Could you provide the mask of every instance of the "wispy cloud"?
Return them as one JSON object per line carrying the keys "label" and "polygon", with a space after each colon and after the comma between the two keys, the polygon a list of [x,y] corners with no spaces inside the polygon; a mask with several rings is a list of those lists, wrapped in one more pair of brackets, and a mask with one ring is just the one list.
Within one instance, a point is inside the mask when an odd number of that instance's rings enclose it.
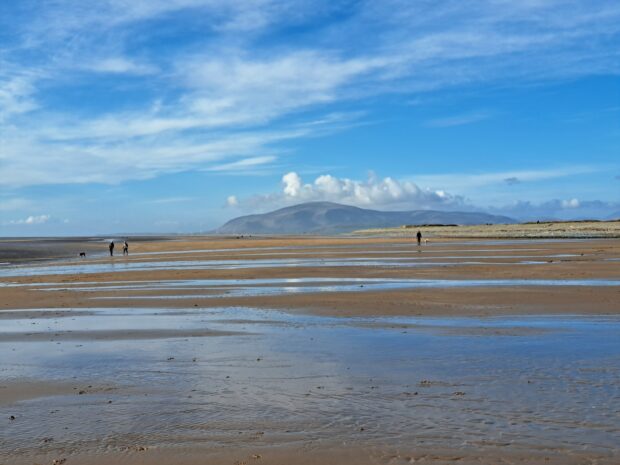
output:
{"label": "wispy cloud", "polygon": [[256,157],[252,157],[246,158],[229,163],[218,165],[208,168],[211,171],[234,171],[232,172],[244,171],[250,169],[254,169],[262,165],[268,164],[276,160],[276,156],[260,156]]}
{"label": "wispy cloud", "polygon": [[[37,9],[14,3],[0,21],[6,40],[0,55],[0,179],[4,185],[21,186],[53,183],[111,183],[192,169],[227,171],[276,164],[295,139],[321,134],[330,123],[299,127],[299,121],[311,122],[333,113],[336,103],[363,102],[365,98],[390,93],[420,93],[428,90],[500,82],[510,85],[620,72],[620,52],[614,40],[620,33],[620,8],[616,1],[552,0],[545,2],[500,2],[480,0],[469,2],[405,2],[398,0],[352,2],[251,0],[111,0],[107,2],[65,0],[58,2],[37,2]],[[483,111],[432,119],[426,124],[437,128],[476,123],[491,116]],[[66,93],[98,86],[106,89],[103,97],[72,107]],[[303,27],[316,30],[312,41],[296,36],[285,42],[268,40],[276,33]],[[185,25],[178,41],[168,41],[166,33]],[[507,173],[500,179],[528,177]]]}
{"label": "wispy cloud", "polygon": [[448,127],[459,126],[471,124],[485,120],[491,117],[491,114],[486,112],[476,112],[472,113],[468,113],[447,117],[432,119],[426,122],[427,127],[443,128]]}
{"label": "wispy cloud", "polygon": [[462,192],[481,187],[486,186],[506,184],[513,185],[528,182],[541,181],[604,171],[608,167],[583,165],[577,166],[563,166],[552,168],[533,170],[501,171],[497,172],[473,173],[434,174],[428,175],[417,175],[409,177],[422,185],[429,186],[436,189],[447,189],[448,187],[459,192]]}
{"label": "wispy cloud", "polygon": [[114,57],[104,58],[97,58],[97,60],[89,63],[84,63],[84,69],[96,72],[104,73],[119,74],[151,75],[157,72],[158,68],[149,64],[136,62],[125,57],[119,56]]}

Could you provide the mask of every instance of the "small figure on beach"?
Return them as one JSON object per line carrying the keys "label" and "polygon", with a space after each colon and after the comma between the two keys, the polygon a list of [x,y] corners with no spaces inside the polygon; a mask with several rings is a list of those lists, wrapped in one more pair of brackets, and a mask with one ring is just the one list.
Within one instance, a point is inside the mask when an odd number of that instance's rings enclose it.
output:
{"label": "small figure on beach", "polygon": [[109,245],[110,256],[113,256],[114,247],[115,245],[113,241],[111,241]]}
{"label": "small figure on beach", "polygon": [[123,246],[123,255],[128,255],[128,243],[125,239]]}
{"label": "small figure on beach", "polygon": [[417,231],[416,238],[417,236],[417,243],[419,247],[421,244],[422,235],[421,231]]}

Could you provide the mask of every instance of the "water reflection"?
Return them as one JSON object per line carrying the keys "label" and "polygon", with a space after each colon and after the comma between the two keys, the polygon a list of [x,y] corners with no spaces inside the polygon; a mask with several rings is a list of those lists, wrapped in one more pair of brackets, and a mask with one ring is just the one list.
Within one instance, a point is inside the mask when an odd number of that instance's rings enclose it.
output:
{"label": "water reflection", "polygon": [[[1,333],[24,333],[24,339],[1,343],[0,385],[8,380],[70,381],[76,385],[114,386],[109,390],[31,399],[0,407],[0,419],[17,413],[17,419],[0,429],[0,460],[29,455],[38,447],[48,450],[109,450],[127,445],[208,444],[232,446],[245,443],[260,431],[277,443],[326,439],[388,443],[444,444],[448,437],[452,444],[475,445],[508,442],[516,447],[532,445],[598,450],[618,455],[617,431],[620,426],[620,318],[535,317],[479,319],[469,318],[336,318],[304,316],[249,309],[226,308],[186,310],[94,309],[94,314],[55,319],[17,318],[3,322]],[[205,328],[243,333],[224,337],[162,338],[148,340],[70,341],[28,341],[27,331],[69,331],[122,330],[126,329]],[[43,437],[53,437],[53,442],[42,444]]]}

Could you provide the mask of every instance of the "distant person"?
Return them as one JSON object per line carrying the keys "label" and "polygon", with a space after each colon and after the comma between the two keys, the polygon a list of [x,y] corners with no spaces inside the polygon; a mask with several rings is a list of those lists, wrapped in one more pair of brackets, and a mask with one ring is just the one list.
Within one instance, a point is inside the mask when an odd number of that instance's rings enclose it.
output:
{"label": "distant person", "polygon": [[115,245],[113,241],[111,241],[109,245],[110,256],[113,256],[113,253]]}
{"label": "distant person", "polygon": [[128,255],[128,246],[129,248],[127,241],[124,241],[123,248],[123,255]]}
{"label": "distant person", "polygon": [[416,238],[417,236],[417,243],[419,247],[421,245],[422,233],[420,231],[417,231]]}

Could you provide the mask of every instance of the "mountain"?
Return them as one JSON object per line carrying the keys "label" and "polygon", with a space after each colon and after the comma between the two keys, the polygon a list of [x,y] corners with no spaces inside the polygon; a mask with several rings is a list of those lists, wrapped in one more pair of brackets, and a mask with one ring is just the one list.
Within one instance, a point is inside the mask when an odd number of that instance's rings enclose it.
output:
{"label": "mountain", "polygon": [[492,223],[515,223],[516,221],[507,217],[478,212],[454,212],[426,210],[408,211],[379,211],[327,202],[310,202],[280,209],[272,212],[239,217],[229,221],[215,232],[222,234],[325,234],[344,233],[367,228],[396,227],[403,225],[442,224],[451,224],[466,225]]}

